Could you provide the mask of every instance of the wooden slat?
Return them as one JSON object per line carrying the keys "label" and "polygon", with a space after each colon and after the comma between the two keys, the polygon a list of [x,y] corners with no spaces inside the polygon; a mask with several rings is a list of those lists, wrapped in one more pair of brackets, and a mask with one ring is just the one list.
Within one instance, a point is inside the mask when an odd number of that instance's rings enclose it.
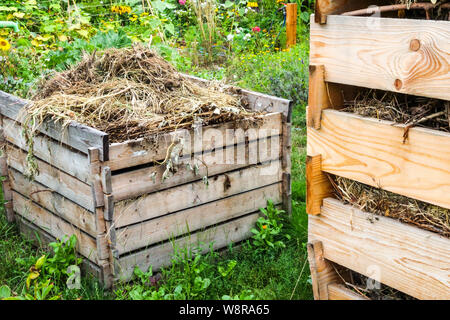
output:
{"label": "wooden slat", "polygon": [[322,117],[322,123],[320,131],[308,127],[308,139],[307,152],[308,156],[321,155],[322,159],[321,167],[323,171],[354,180],[376,187],[450,209],[450,134],[443,132],[421,128],[413,128],[409,130],[409,137],[403,145],[404,126],[395,125],[391,122],[361,117],[357,115],[330,110],[324,110]]}
{"label": "wooden slat", "polygon": [[[311,43],[310,58],[311,64],[325,65],[325,81],[391,91],[436,98],[450,100],[450,71],[449,67],[450,55],[450,22],[407,19],[374,18],[342,16],[329,16],[326,25],[322,25],[315,23],[311,23]],[[420,40],[420,48],[417,52],[410,50],[410,42],[415,39]]]}
{"label": "wooden slat", "polygon": [[95,263],[97,262],[97,255],[96,240],[92,237],[81,231],[79,229],[46,210],[27,198],[14,191],[13,192],[13,201],[14,211],[18,214],[56,238],[62,239],[64,235],[70,236],[75,234],[77,238],[77,249],[82,255]]}
{"label": "wooden slat", "polygon": [[[37,227],[37,226],[22,218],[19,218],[17,222],[20,232],[24,236],[30,241],[37,247],[42,247],[50,251],[54,250],[49,247],[49,243],[56,241],[56,238],[52,236],[43,230]],[[101,275],[101,271],[99,267],[88,259],[83,259],[81,266],[82,272],[86,272],[100,279]]]}
{"label": "wooden slat", "polygon": [[[277,171],[276,174],[270,175],[263,174],[266,169],[273,165],[272,162],[264,165],[250,167],[209,178],[209,184],[207,185],[202,181],[197,181],[190,184],[186,184],[147,195],[139,198],[131,202],[126,200],[115,204],[114,213],[114,225],[118,228],[131,224],[136,223],[161,216],[169,213],[190,208],[233,195],[245,192],[281,181],[282,177],[281,171]],[[278,162],[275,166],[281,166]]]}
{"label": "wooden slat", "polygon": [[[143,138],[121,143],[115,143],[110,146],[110,160],[105,165],[109,166],[112,171],[116,170],[144,164],[156,161],[161,161],[165,159],[167,155],[167,150],[177,138],[183,138],[183,148],[181,155],[191,154],[191,152],[208,151],[212,149],[234,144],[242,143],[249,139],[253,138],[246,129],[243,134],[239,133],[235,134],[236,123],[227,123],[202,128],[201,150],[195,150],[194,139],[196,136],[193,131],[181,130],[161,135],[156,137],[157,141],[149,141]],[[263,120],[261,126],[250,129],[256,130],[259,138],[263,138],[274,135],[280,135],[282,130],[281,113],[273,113],[262,116]],[[210,130],[216,130],[223,139],[217,139],[217,135],[213,136]]]}
{"label": "wooden slat", "polygon": [[313,156],[307,156],[306,163],[306,180],[307,184],[306,201],[306,212],[311,215],[316,215],[320,214],[323,199],[332,195],[333,191],[332,185],[327,176],[323,173],[322,168],[322,158],[320,154]]}
{"label": "wooden slat", "polygon": [[[108,160],[108,147],[109,149],[108,135],[105,133],[90,127],[74,122],[70,124],[63,130],[62,125],[48,121],[39,127],[39,131],[48,136],[64,143],[75,149],[87,154],[88,148],[93,147],[97,147],[101,149],[101,156],[102,161]],[[20,114],[20,111],[29,101],[19,98],[4,92],[0,90],[0,112],[7,117],[20,122],[22,120],[17,118]]]}
{"label": "wooden slat", "polygon": [[185,237],[143,250],[127,256],[122,257],[116,261],[116,271],[119,279],[126,281],[131,280],[133,273],[134,267],[137,266],[143,271],[147,271],[150,265],[156,271],[165,266],[169,265],[173,256],[175,248],[180,249],[187,248],[197,248],[200,244],[204,248],[203,253],[210,251],[209,243],[213,241],[213,251],[224,247],[231,243],[236,243],[249,238],[252,234],[250,231],[254,226],[260,214],[255,213],[206,230],[197,232]]}
{"label": "wooden slat", "polygon": [[[88,210],[93,212],[93,199],[90,186],[75,178],[51,166],[45,162],[38,159],[36,159],[40,174],[35,176],[35,180],[50,189],[73,201]],[[26,153],[18,148],[8,144],[7,149],[8,161],[8,165],[22,173],[25,173]]]}
{"label": "wooden slat", "polygon": [[175,237],[191,232],[253,212],[266,206],[268,199],[272,200],[276,204],[281,203],[281,183],[254,190],[192,208],[137,224],[120,229],[116,231],[117,239],[116,247],[120,254],[141,248]]}
{"label": "wooden slat", "polygon": [[[57,142],[46,136],[38,133],[33,140],[33,154],[37,157],[71,175],[86,183],[89,183],[89,165],[87,156],[78,152],[73,151],[60,142]],[[16,122],[5,117],[4,122],[4,131],[6,140],[11,143],[17,146],[23,150],[28,152],[28,146],[22,134],[22,127]]]}
{"label": "wooden slat", "polygon": [[333,283],[328,285],[328,296],[329,300],[369,300],[369,299],[345,287],[345,285]]}
{"label": "wooden slat", "polygon": [[378,281],[419,299],[450,299],[450,240],[431,232],[408,225],[387,217],[377,216],[376,220],[372,215],[340,202],[328,197],[324,202],[320,216],[309,216],[309,241],[316,240],[323,242],[324,258],[371,278],[375,274],[379,276]]}
{"label": "wooden slat", "polygon": [[19,172],[14,169],[10,168],[9,172],[11,184],[11,187],[17,192],[27,197],[54,214],[61,217],[94,237],[96,236],[96,231],[95,218],[92,212],[88,211],[80,206],[55,192],[34,181],[29,181]]}
{"label": "wooden slat", "polygon": [[[249,105],[249,109],[256,111],[273,112],[281,112],[288,120],[291,116],[292,107],[291,109],[290,106],[291,101],[286,99],[281,98],[243,89],[239,89],[243,96],[248,99]],[[210,81],[203,79],[190,75],[182,74],[183,76],[200,84],[205,85]]]}
{"label": "wooden slat", "polygon": [[[115,201],[119,201],[136,197],[145,194],[187,183],[194,181],[199,180],[206,176],[212,176],[250,166],[250,165],[279,159],[281,153],[280,138],[278,136],[267,139],[253,141],[247,144],[241,144],[234,147],[223,149],[223,153],[216,156],[215,153],[208,152],[202,155],[195,156],[193,161],[188,162],[193,166],[197,165],[199,169],[197,173],[182,164],[178,170],[174,175],[162,181],[163,174],[166,169],[164,165],[160,166],[154,166],[123,173],[112,176],[112,188]],[[273,166],[271,171],[265,174],[277,174],[277,171],[282,169]]]}

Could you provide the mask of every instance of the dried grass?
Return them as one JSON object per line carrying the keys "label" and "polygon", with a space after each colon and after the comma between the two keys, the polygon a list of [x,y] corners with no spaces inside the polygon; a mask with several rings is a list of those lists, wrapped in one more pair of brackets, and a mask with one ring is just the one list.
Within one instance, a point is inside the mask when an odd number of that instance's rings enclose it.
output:
{"label": "dried grass", "polygon": [[337,198],[344,202],[355,206],[362,210],[372,214],[394,218],[406,223],[412,224],[424,229],[437,233],[445,237],[450,238],[450,210],[403,196],[387,191],[366,185],[352,180],[341,177],[328,175],[333,186]]}
{"label": "dried grass", "polygon": [[386,120],[405,125],[404,141],[408,138],[408,133],[410,128],[417,126],[429,128],[441,131],[450,132],[450,102],[441,100],[409,95],[395,93],[369,89],[365,89],[360,91],[354,100],[344,102],[344,109],[341,111],[351,112],[363,116]]}
{"label": "dried grass", "polygon": [[239,89],[213,83],[208,87],[204,87],[182,76],[170,64],[147,47],[137,46],[126,49],[109,49],[104,52],[85,55],[81,62],[70,70],[58,73],[40,85],[36,95],[32,99],[32,103],[25,108],[23,114],[26,129],[30,137],[46,119],[62,122],[65,126],[74,121],[93,127],[109,134],[110,142],[119,142],[177,129],[188,128],[201,124],[208,125],[232,121],[257,122],[257,114],[246,109],[248,103],[240,94]]}

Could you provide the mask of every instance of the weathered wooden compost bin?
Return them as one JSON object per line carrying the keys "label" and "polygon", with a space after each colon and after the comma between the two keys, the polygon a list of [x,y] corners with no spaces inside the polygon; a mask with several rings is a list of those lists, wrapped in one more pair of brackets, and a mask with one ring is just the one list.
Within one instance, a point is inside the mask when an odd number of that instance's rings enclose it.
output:
{"label": "weathered wooden compost bin", "polygon": [[346,288],[332,264],[337,264],[368,277],[376,275],[381,283],[419,299],[450,299],[450,240],[435,233],[382,216],[373,219],[373,215],[332,198],[332,186],[326,174],[336,175],[445,208],[450,208],[450,133],[424,128],[410,128],[408,139],[403,144],[404,125],[339,111],[343,103],[343,96],[358,92],[358,87],[370,88],[450,101],[450,22],[408,19],[345,16],[340,13],[364,8],[379,1],[317,1],[316,3],[316,14],[311,17],[310,87],[309,92],[307,147],[307,212],[309,216],[309,230],[308,251],[315,299],[363,299],[364,297]]}
{"label": "weathered wooden compost bin", "polygon": [[[8,177],[3,183],[8,218],[17,221],[23,233],[33,236],[37,233],[45,241],[73,234],[78,237],[78,250],[92,271],[109,287],[116,280],[130,280],[136,265],[146,271],[150,265],[155,270],[170,263],[175,246],[196,246],[203,243],[206,250],[211,241],[215,250],[243,240],[252,235],[250,231],[259,216],[259,208],[265,207],[268,199],[290,211],[290,135],[291,101],[244,90],[252,109],[268,111],[259,126],[234,130],[234,124],[227,123],[190,131],[181,131],[120,143],[108,143],[108,135],[95,129],[72,122],[61,134],[61,125],[49,122],[44,124],[34,139],[34,154],[40,171],[31,182],[24,177],[28,147],[22,134],[21,124],[16,121],[19,111],[27,102],[0,91],[3,141],[6,151],[1,159],[3,176]],[[191,159],[169,178],[161,179],[166,167],[159,164],[180,143],[183,156]]]}

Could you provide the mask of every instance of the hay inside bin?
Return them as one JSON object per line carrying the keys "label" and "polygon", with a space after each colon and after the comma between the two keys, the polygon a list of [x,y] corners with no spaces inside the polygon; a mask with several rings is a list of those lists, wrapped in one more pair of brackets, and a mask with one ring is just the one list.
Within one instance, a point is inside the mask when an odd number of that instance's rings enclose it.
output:
{"label": "hay inside bin", "polygon": [[345,203],[353,205],[364,211],[372,214],[394,218],[406,223],[412,224],[424,229],[437,233],[445,237],[450,238],[450,210],[403,196],[387,191],[373,187],[342,177],[329,175],[329,177],[334,189],[336,197]]}
{"label": "hay inside bin", "polygon": [[190,128],[197,124],[209,125],[232,121],[244,121],[255,122],[258,114],[247,109],[248,104],[237,89],[212,83],[208,87],[204,87],[178,73],[175,68],[149,48],[140,45],[125,49],[109,49],[103,52],[85,56],[81,62],[68,71],[58,73],[40,85],[30,104],[24,110],[25,129],[32,133],[47,119],[61,122],[67,126],[72,120],[108,133],[110,142],[120,142],[159,133],[172,131],[177,129]]}

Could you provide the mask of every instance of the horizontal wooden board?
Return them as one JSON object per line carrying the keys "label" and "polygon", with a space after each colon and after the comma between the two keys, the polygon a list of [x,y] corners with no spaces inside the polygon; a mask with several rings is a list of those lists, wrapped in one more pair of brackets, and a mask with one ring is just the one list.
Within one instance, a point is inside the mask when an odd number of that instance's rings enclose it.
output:
{"label": "horizontal wooden board", "polygon": [[[89,183],[90,176],[89,163],[87,155],[71,150],[65,145],[41,134],[37,134],[33,140],[33,153],[35,156],[86,183]],[[8,118],[4,118],[3,121],[4,134],[7,141],[17,146],[23,150],[28,151],[29,148],[22,133],[23,128],[16,122]]]}
{"label": "horizontal wooden board", "polygon": [[321,167],[323,171],[354,180],[376,187],[450,209],[450,134],[443,132],[421,128],[413,128],[409,130],[409,137],[403,145],[404,126],[395,125],[391,122],[361,117],[357,115],[331,110],[324,110],[322,116],[321,130],[308,128],[307,154],[310,156],[321,155],[322,160]]}
{"label": "horizontal wooden board", "polygon": [[408,225],[387,217],[374,216],[351,206],[343,204],[336,199],[326,198],[324,202],[320,216],[309,216],[309,241],[317,240],[323,242],[324,257],[329,260],[369,277],[419,299],[450,299],[450,240],[431,232]]}
{"label": "horizontal wooden board", "polygon": [[116,230],[117,241],[116,247],[120,255],[121,254],[145,247],[162,241],[204,228],[256,211],[260,208],[266,207],[267,200],[272,200],[276,204],[281,203],[281,183],[279,183],[219,200],[154,219]]}
{"label": "horizontal wooden board", "polygon": [[[115,201],[134,198],[149,193],[202,179],[207,176],[212,176],[250,166],[250,165],[279,159],[281,154],[281,148],[279,135],[268,139],[252,141],[247,144],[242,144],[229,148],[222,149],[222,154],[210,152],[195,156],[192,161],[187,160],[191,167],[198,166],[198,171],[186,167],[186,163],[181,165],[177,172],[163,181],[162,177],[166,169],[165,165],[154,166],[135,170],[123,173],[112,175],[112,189]],[[281,168],[271,167],[270,171],[265,174],[277,175]]]}
{"label": "horizontal wooden board", "polygon": [[[328,16],[326,24],[322,25],[315,23],[311,23],[310,58],[310,64],[325,65],[325,81],[391,91],[436,98],[450,100],[450,70],[449,66],[450,58],[450,22],[407,19],[376,18],[341,16]],[[410,50],[410,42],[416,39],[420,41],[420,48],[416,51]]]}
{"label": "horizontal wooden board", "polygon": [[[35,225],[22,218],[17,220],[20,232],[30,241],[37,247],[42,247],[50,251],[54,250],[49,247],[49,243],[57,241],[55,240],[57,239]],[[83,259],[81,266],[82,272],[82,276],[84,276],[83,272],[87,272],[95,277],[100,278],[101,276],[101,269],[95,264],[87,259]]]}
{"label": "horizontal wooden board", "polygon": [[[90,127],[78,123],[74,121],[65,128],[63,128],[61,124],[50,121],[47,121],[37,129],[42,133],[50,137],[84,153],[87,154],[89,148],[100,148],[100,159],[104,161],[108,160],[108,147],[109,149],[108,135],[105,133]],[[7,117],[13,120],[20,121],[19,117],[21,109],[30,102],[25,100],[4,92],[0,90],[0,112]]]}
{"label": "horizontal wooden board", "polygon": [[329,300],[369,300],[369,299],[345,287],[345,285],[332,283],[334,284],[328,284],[328,296]]}
{"label": "horizontal wooden board", "polygon": [[268,164],[246,168],[224,174],[211,177],[207,186],[202,180],[186,184],[140,197],[133,201],[126,200],[115,204],[114,213],[114,224],[117,228],[136,223],[177,211],[186,209],[200,205],[223,198],[255,189],[264,186],[282,181],[282,172],[280,171],[273,175],[265,175],[263,172],[273,165],[280,167],[280,163],[275,164],[267,163]]}
{"label": "horizontal wooden board", "polygon": [[248,238],[253,234],[250,231],[254,226],[260,214],[256,213],[214,227],[203,231],[200,231],[178,239],[140,251],[136,253],[122,257],[116,261],[116,272],[118,279],[126,281],[131,280],[135,266],[138,266],[142,271],[147,271],[151,265],[154,272],[163,267],[169,265],[174,255],[175,248],[179,250],[186,248],[194,249],[201,245],[204,253],[210,250],[209,244],[213,241],[212,248],[215,250],[225,247],[231,243],[237,243]]}
{"label": "horizontal wooden board", "polygon": [[176,131],[155,137],[156,141],[152,141],[143,138],[121,143],[115,143],[110,145],[110,160],[105,165],[109,166],[112,171],[157,161],[161,161],[166,158],[168,148],[174,143],[179,144],[178,139],[183,139],[182,143],[183,147],[180,154],[183,155],[216,149],[227,146],[257,139],[261,139],[270,136],[280,135],[282,131],[282,121],[280,113],[273,113],[261,116],[263,122],[259,127],[249,128],[249,130],[235,130],[236,124],[231,122],[212,126],[203,127],[201,131],[196,134],[191,130],[184,130]]}
{"label": "horizontal wooden board", "polygon": [[97,253],[96,240],[84,232],[55,215],[13,190],[13,206],[16,213],[45,231],[55,238],[62,239],[63,235],[71,236],[73,233],[77,238],[77,251],[85,257],[97,264]]}
{"label": "horizontal wooden board", "polygon": [[68,199],[38,183],[35,181],[30,181],[22,174],[14,169],[10,168],[9,172],[9,176],[12,189],[32,200],[44,208],[56,215],[61,217],[72,224],[94,237],[97,235],[95,221],[95,217],[93,213],[85,209]]}
{"label": "horizontal wooden board", "polygon": [[[39,170],[39,174],[35,176],[35,180],[50,189],[75,202],[84,208],[93,212],[94,205],[90,186],[79,180],[36,158],[36,160]],[[26,172],[26,153],[20,149],[9,144],[7,146],[8,165],[22,173]]]}
{"label": "horizontal wooden board", "polygon": [[[249,104],[249,109],[257,111],[270,112],[281,112],[290,123],[291,114],[292,110],[291,101],[286,99],[281,98],[269,95],[243,89],[239,89],[242,94],[247,100]],[[182,74],[186,78],[193,80],[200,84],[206,85],[209,81],[201,78],[190,75]]]}

